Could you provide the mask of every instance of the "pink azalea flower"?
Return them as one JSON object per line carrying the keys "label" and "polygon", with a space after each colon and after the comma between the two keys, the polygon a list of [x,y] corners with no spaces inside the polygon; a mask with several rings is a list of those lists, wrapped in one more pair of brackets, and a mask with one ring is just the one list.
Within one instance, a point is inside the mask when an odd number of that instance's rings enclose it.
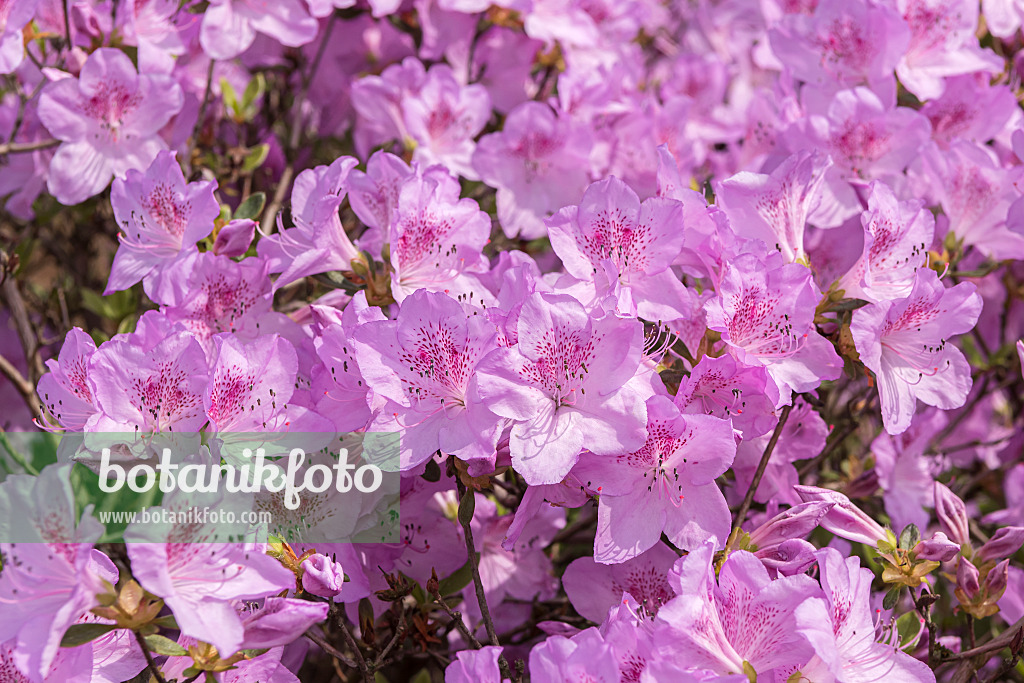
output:
{"label": "pink azalea flower", "polygon": [[26,24],[33,20],[38,0],[5,0],[0,6],[0,74],[7,74],[16,70],[24,58],[24,39],[22,31]]}
{"label": "pink azalea flower", "polygon": [[3,617],[0,621],[0,643],[7,643],[6,666],[11,663],[30,676],[13,680],[40,680],[46,676],[58,655],[61,640],[66,630],[91,608],[98,605],[97,594],[107,591],[106,583],[117,583],[117,570],[107,557],[92,547],[102,534],[103,528],[91,515],[91,505],[78,522],[71,482],[71,464],[46,467],[39,476],[25,475],[8,476],[0,486],[0,534],[5,541],[0,546],[4,558],[3,571],[0,575],[0,602],[3,606]]}
{"label": "pink azalea flower", "polygon": [[467,460],[492,457],[501,423],[478,397],[476,369],[481,359],[497,345],[495,327],[483,315],[467,315],[461,304],[444,294],[419,290],[407,298],[394,321],[367,322],[356,328],[353,337],[359,369],[367,385],[381,404],[374,428],[383,431],[401,428],[402,470],[418,467],[438,450]]}
{"label": "pink azalea flower", "polygon": [[813,653],[795,630],[794,610],[807,598],[820,593],[816,583],[805,574],[771,580],[761,561],[747,551],[733,552],[723,564],[716,579],[713,561],[714,547],[708,543],[679,560],[669,576],[677,596],[661,608],[656,619],[655,645],[665,656],[653,665],[667,672],[678,668],[704,670],[718,675],[743,674],[750,668],[760,677],[769,677],[775,668],[803,665]]}
{"label": "pink azalea flower", "polygon": [[338,320],[331,317],[333,310],[314,306],[313,313],[314,346],[321,364],[314,365],[312,379],[312,392],[317,411],[334,422],[338,431],[356,431],[366,427],[372,416],[367,400],[368,387],[359,368],[355,345],[351,342],[351,335],[362,323],[384,321],[385,317],[379,308],[367,306],[365,294],[357,293],[345,308]]}
{"label": "pink azalea flower", "polygon": [[115,178],[111,191],[111,203],[120,232],[119,237],[120,245],[114,259],[105,294],[127,289],[141,280],[146,280],[148,292],[156,293],[160,291],[162,275],[178,265],[172,265],[179,256],[192,250],[198,241],[209,235],[221,209],[213,194],[217,183],[210,181],[187,183],[172,151],[159,152],[145,172],[130,168],[124,178]]}
{"label": "pink azalea flower", "polygon": [[202,396],[208,380],[208,368],[205,354],[200,344],[189,332],[172,332],[162,340],[150,346],[138,334],[112,339],[97,350],[90,364],[89,375],[94,389],[94,401],[100,410],[87,421],[86,430],[93,432],[133,432],[139,437],[165,431],[196,432],[207,422]]}
{"label": "pink azalea flower", "polygon": [[[129,525],[125,535],[134,578],[147,590],[163,599],[174,614],[182,634],[214,645],[223,656],[229,656],[245,646],[245,623],[234,606],[234,601],[267,597],[295,586],[295,574],[266,553],[262,546],[207,541],[217,538],[217,530],[208,522],[149,526]],[[183,512],[193,507],[197,497],[176,492],[164,498],[162,509]],[[159,538],[172,540],[160,542]]]}
{"label": "pink azalea flower", "polygon": [[893,528],[898,531],[911,522],[921,529],[927,529],[930,516],[924,509],[934,507],[933,480],[942,470],[942,463],[937,458],[923,455],[937,434],[949,421],[942,411],[931,411],[926,414],[919,414],[909,428],[901,434],[893,436],[883,432],[871,444],[871,450],[875,457],[875,470],[878,475],[878,482],[884,493],[883,500]]}
{"label": "pink azalea flower", "polygon": [[989,50],[980,48],[975,32],[978,26],[979,4],[970,0],[896,0],[896,6],[909,26],[911,34],[909,46],[896,70],[900,82],[922,101],[940,96],[944,90],[944,77],[976,72],[996,73],[1003,68],[1003,60]]}
{"label": "pink azalea flower", "polygon": [[862,361],[876,376],[881,401],[883,422],[889,434],[900,434],[910,426],[917,400],[947,410],[963,405],[971,386],[970,368],[962,352],[947,342],[951,336],[969,331],[977,321],[983,303],[973,284],[964,283],[945,289],[932,269],[918,269],[911,294],[904,299],[868,305],[854,312],[851,332]]}
{"label": "pink azalea flower", "polygon": [[445,670],[445,683],[501,683],[501,676],[498,661],[502,653],[502,647],[486,646],[478,650],[464,650],[457,653],[456,658]]}
{"label": "pink azalea flower", "polygon": [[275,290],[306,276],[336,270],[350,270],[351,261],[360,255],[346,233],[339,216],[339,210],[348,189],[348,175],[359,161],[351,157],[343,156],[334,161],[330,166],[321,166],[303,171],[296,179],[292,189],[292,219],[296,227],[284,229],[279,215],[279,233],[263,236],[257,245],[258,254],[268,260],[271,273],[282,273],[275,282]]}
{"label": "pink azalea flower", "polygon": [[497,209],[499,221],[505,234],[511,238],[534,239],[546,235],[543,219],[550,213],[582,196],[588,178],[590,139],[569,117],[556,113],[547,105],[535,102],[525,102],[509,112],[502,131],[484,136],[478,144],[471,162],[483,181],[497,189]]}
{"label": "pink azalea flower", "polygon": [[487,271],[487,262],[481,251],[489,239],[491,226],[490,219],[471,198],[459,198],[460,186],[451,176],[434,173],[410,177],[402,186],[392,221],[391,234],[392,293],[399,303],[418,289],[444,292],[479,305],[486,293],[472,273]]}
{"label": "pink azalea flower", "polygon": [[569,638],[562,636],[552,636],[532,649],[529,656],[529,669],[531,680],[537,683],[563,683],[567,681],[586,681],[596,683],[618,683],[620,679],[619,665],[613,649],[596,628],[590,628]]}
{"label": "pink azalea flower", "polygon": [[823,597],[810,597],[796,608],[796,630],[814,649],[815,657],[800,669],[802,675],[824,683],[835,681],[903,681],[919,683],[936,680],[929,666],[901,650],[895,645],[876,642],[876,632],[871,605],[871,585],[874,575],[869,569],[862,568],[858,557],[844,558],[840,552],[832,548],[824,548],[817,553]]}
{"label": "pink azalea flower", "polygon": [[670,267],[681,251],[683,240],[681,203],[669,199],[651,198],[641,203],[638,196],[621,180],[612,177],[589,186],[579,205],[564,208],[547,221],[552,246],[569,274],[584,283],[585,298],[598,301],[610,296],[617,314],[630,317],[637,316],[650,320],[671,320],[691,316],[694,306],[694,298]]}
{"label": "pink azalea flower", "polygon": [[884,5],[873,5],[863,0],[821,0],[811,15],[796,13],[787,14],[768,33],[772,50],[779,59],[792,70],[794,77],[818,87],[833,87],[837,84],[856,85],[881,81],[892,76],[893,71],[907,48],[910,36],[908,28],[898,13]]}
{"label": "pink azalea flower", "polygon": [[838,287],[844,290],[847,297],[862,298],[875,302],[906,297],[911,291],[916,270],[926,264],[927,252],[934,239],[934,216],[918,201],[899,202],[889,186],[877,181],[871,184],[867,210],[860,219],[865,232],[863,252],[857,262],[839,282]]}
{"label": "pink azalea flower", "polygon": [[57,360],[50,359],[45,362],[49,372],[42,376],[37,386],[37,392],[49,414],[54,418],[59,426],[69,431],[82,431],[89,419],[97,410],[93,395],[94,390],[89,381],[89,364],[97,348],[93,339],[76,326],[69,331],[62,346]]}
{"label": "pink azalea flower", "polygon": [[200,43],[207,55],[216,60],[232,59],[247,50],[254,42],[257,32],[269,36],[290,47],[297,47],[313,41],[318,32],[319,24],[308,12],[305,4],[298,0],[213,0],[203,15],[200,34]]}
{"label": "pink azalea flower", "polygon": [[1002,169],[991,151],[985,146],[965,141],[956,141],[945,154],[933,147],[923,155],[924,173],[934,189],[944,214],[937,221],[940,233],[951,232],[966,246],[973,246],[986,255],[996,260],[1024,258],[1024,222],[1020,218],[1024,203],[1019,201],[1020,193],[1016,184],[1024,177],[1019,169]]}
{"label": "pink azalea flower", "polygon": [[792,392],[812,391],[824,380],[837,379],[841,373],[842,362],[829,342],[816,331],[813,321],[814,311],[820,296],[814,284],[811,271],[801,264],[783,264],[781,254],[773,253],[764,260],[752,254],[741,255],[728,264],[723,276],[718,296],[705,304],[709,328],[722,332],[722,339],[740,362],[749,365],[763,365],[778,387],[781,404],[789,404]]}
{"label": "pink azalea flower", "polygon": [[984,16],[986,25],[991,33],[998,38],[1009,38],[1019,29],[1024,19],[1024,0],[982,0],[982,12]]}
{"label": "pink azalea flower", "polygon": [[89,55],[78,78],[66,77],[48,84],[40,96],[38,112],[40,119],[53,136],[62,141],[51,163],[47,188],[63,204],[76,204],[102,191],[114,177],[123,177],[129,170],[148,167],[166,145],[157,133],[183,108],[182,88],[168,76],[157,74],[139,74],[128,57],[118,49],[101,48]]}
{"label": "pink azalea flower", "polygon": [[491,115],[491,102],[486,88],[478,84],[463,86],[459,84],[452,69],[446,65],[436,65],[427,71],[425,80],[416,94],[403,98],[402,107],[406,129],[416,144],[412,160],[428,165],[438,163],[445,165],[451,172],[473,180],[478,179],[470,160],[476,145],[473,140],[483,129]]}
{"label": "pink azalea flower", "polygon": [[349,199],[352,209],[360,220],[367,226],[367,230],[360,237],[358,241],[360,248],[379,253],[384,243],[390,242],[391,227],[401,188],[405,180],[415,173],[401,158],[389,153],[378,151],[371,156],[367,163],[365,172],[353,168],[349,175]]}
{"label": "pink azalea flower", "polygon": [[616,563],[631,559],[655,545],[664,532],[672,545],[688,551],[711,539],[723,546],[731,527],[731,517],[725,498],[714,480],[729,468],[735,455],[735,439],[730,421],[703,415],[682,415],[667,397],[655,396],[647,400],[647,441],[639,450],[614,456],[585,455],[574,470],[577,477],[600,495],[597,532],[593,557],[600,563]]}
{"label": "pink azalea flower", "polygon": [[705,354],[688,376],[681,380],[674,401],[683,414],[706,414],[732,421],[733,427],[743,433],[745,440],[762,435],[772,430],[777,420],[775,416],[775,406],[778,401],[778,391],[763,367],[742,365],[729,355],[724,355],[717,358]]}
{"label": "pink azalea flower", "polygon": [[653,619],[661,607],[676,595],[667,578],[668,573],[678,558],[677,554],[664,544],[658,543],[626,562],[608,565],[599,563],[590,557],[582,557],[575,560],[566,567],[562,580],[566,594],[573,606],[580,615],[596,623],[604,622],[610,610],[623,603],[625,593],[636,602],[638,614],[643,617]]}
{"label": "pink azalea flower", "polygon": [[787,262],[807,259],[803,244],[803,236],[808,217],[816,211],[821,202],[821,193],[826,171],[831,167],[831,160],[815,152],[800,152],[786,159],[768,175],[745,172],[734,175],[721,183],[717,189],[718,205],[729,215],[731,229],[740,237],[760,240],[782,252]]}
{"label": "pink azalea flower", "polygon": [[1021,126],[1022,114],[1012,91],[1007,85],[990,85],[988,77],[981,74],[968,74],[946,78],[946,88],[942,96],[926,102],[920,111],[932,122],[932,137],[942,149],[947,149],[956,139],[964,139],[983,144],[995,138],[1004,139],[1009,138],[1009,132]]}
{"label": "pink azalea flower", "polygon": [[643,330],[640,322],[620,320],[611,315],[594,320],[576,300],[566,295],[534,293],[526,298],[516,322],[518,345],[494,350],[479,364],[479,395],[491,411],[512,421],[510,447],[513,464],[530,485],[558,483],[570,471],[583,447],[600,455],[615,455],[641,448],[645,442],[647,416],[644,401],[653,392],[636,381],[643,345]]}

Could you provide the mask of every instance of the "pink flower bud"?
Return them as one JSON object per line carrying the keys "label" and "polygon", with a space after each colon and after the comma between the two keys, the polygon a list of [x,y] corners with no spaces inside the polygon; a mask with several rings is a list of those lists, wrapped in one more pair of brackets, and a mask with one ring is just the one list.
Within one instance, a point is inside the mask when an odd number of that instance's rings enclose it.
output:
{"label": "pink flower bud", "polygon": [[341,564],[336,562],[321,554],[314,554],[305,560],[301,565],[304,571],[302,578],[302,585],[304,590],[314,595],[329,598],[341,594],[344,581],[344,575]]}
{"label": "pink flower bud", "polygon": [[945,562],[952,560],[960,551],[960,546],[949,540],[945,534],[941,532],[937,532],[929,539],[920,541],[914,548],[915,555],[918,559]]}
{"label": "pink flower bud", "polygon": [[961,558],[957,572],[957,585],[969,599],[973,599],[977,594],[980,588],[980,577],[978,569],[971,562],[965,558]]}
{"label": "pink flower bud", "polygon": [[798,485],[793,488],[805,502],[818,501],[833,503],[832,507],[821,520],[820,525],[834,534],[851,541],[863,543],[875,547],[878,541],[887,539],[887,534],[881,526],[851,502],[847,496],[832,490],[811,486]]}
{"label": "pink flower bud", "polygon": [[819,525],[821,520],[834,504],[830,502],[818,501],[812,501],[794,506],[780,513],[763,524],[750,534],[750,541],[759,550],[770,548],[778,545],[788,539],[803,537]]}
{"label": "pink flower bud", "polygon": [[221,228],[217,235],[213,248],[213,253],[233,258],[241,256],[246,253],[255,233],[255,222],[248,219],[238,219],[229,222]]}
{"label": "pink flower bud", "polygon": [[1006,590],[1008,579],[1009,559],[1005,559],[989,571],[986,577],[985,584],[986,595],[989,601],[994,601],[999,599]]}
{"label": "pink flower bud", "polygon": [[979,563],[1008,557],[1016,553],[1024,543],[1024,527],[1003,527],[996,531],[989,541],[980,548],[975,557]]}
{"label": "pink flower bud", "polygon": [[965,506],[962,500],[946,486],[936,481],[934,485],[934,493],[936,513],[944,531],[950,539],[962,546],[970,544],[970,538],[968,520]]}

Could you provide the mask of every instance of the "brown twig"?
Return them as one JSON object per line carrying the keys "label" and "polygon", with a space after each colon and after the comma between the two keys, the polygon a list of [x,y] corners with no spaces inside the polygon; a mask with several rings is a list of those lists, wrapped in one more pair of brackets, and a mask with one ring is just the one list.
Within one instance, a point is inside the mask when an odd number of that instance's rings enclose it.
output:
{"label": "brown twig", "polygon": [[166,683],[166,681],[159,670],[141,633],[137,631],[133,631],[136,641],[142,650],[149,669],[157,683]]}
{"label": "brown twig", "polygon": [[[479,569],[479,562],[473,538],[470,519],[464,519],[460,510],[459,520],[464,532],[464,537],[470,564],[478,605],[483,619],[491,646],[501,647],[487,603],[486,597]],[[502,654],[499,658],[499,665],[503,677],[512,680],[512,673],[507,661]],[[466,487],[459,478],[456,478],[460,501],[464,500],[466,493]]]}
{"label": "brown twig", "polygon": [[325,638],[316,632],[315,627],[305,631],[305,636],[319,646],[328,654],[353,669],[357,668],[356,663],[327,642]]}
{"label": "brown twig", "polygon": [[48,139],[39,141],[19,143],[15,142],[0,144],[0,157],[8,154],[27,153],[52,148],[60,145],[63,141],[56,139]]}
{"label": "brown twig", "polygon": [[354,637],[345,622],[344,616],[339,613],[337,622],[349,646],[353,650],[356,666],[360,671],[363,676],[365,681],[373,681],[374,679],[369,667]]}
{"label": "brown twig", "polygon": [[735,526],[740,527],[743,523],[753,501],[757,489],[766,469],[773,451],[781,435],[783,429],[793,408],[792,403],[783,408],[774,431],[767,445],[737,514]]}

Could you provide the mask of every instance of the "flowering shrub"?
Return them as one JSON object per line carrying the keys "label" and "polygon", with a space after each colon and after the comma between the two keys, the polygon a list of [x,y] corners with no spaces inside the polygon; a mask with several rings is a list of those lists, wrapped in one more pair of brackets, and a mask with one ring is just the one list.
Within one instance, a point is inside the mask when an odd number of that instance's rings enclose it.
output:
{"label": "flowering shrub", "polygon": [[[0,275],[2,279],[0,551],[0,682],[517,681],[1024,681],[1024,185],[1024,2],[954,0],[290,0],[0,0]],[[119,471],[153,460],[158,439],[192,443],[187,467],[232,470],[246,460],[238,433],[285,434],[396,433],[397,525],[375,542],[323,542],[284,531],[336,522],[356,530],[375,503],[308,490],[244,538],[223,539],[216,523],[171,517],[155,538],[131,517],[117,540],[106,525],[114,498],[80,499],[94,462],[88,439],[118,433],[139,446],[113,452]],[[154,509],[183,511],[161,479]]]}

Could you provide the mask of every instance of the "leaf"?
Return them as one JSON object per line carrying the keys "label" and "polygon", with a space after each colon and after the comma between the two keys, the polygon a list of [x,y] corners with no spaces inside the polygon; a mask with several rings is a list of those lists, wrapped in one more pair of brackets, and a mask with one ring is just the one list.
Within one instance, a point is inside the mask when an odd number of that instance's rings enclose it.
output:
{"label": "leaf", "polygon": [[427,461],[425,470],[421,476],[427,481],[435,483],[439,481],[441,477],[441,472],[439,464],[435,460],[431,459]]}
{"label": "leaf", "polygon": [[68,648],[77,647],[92,641],[118,628],[117,624],[85,623],[74,624],[68,628],[61,641],[60,646]]}
{"label": "leaf", "polygon": [[264,163],[268,156],[270,148],[269,144],[264,143],[260,145],[250,148],[242,163],[242,171],[245,173],[252,173]]}
{"label": "leaf", "polygon": [[890,610],[895,607],[899,599],[902,590],[902,586],[895,586],[887,592],[883,600],[882,607],[886,610]]}
{"label": "leaf", "polygon": [[239,206],[235,212],[233,218],[236,219],[249,219],[256,220],[262,212],[264,207],[266,198],[264,192],[257,192],[246,198]]}
{"label": "leaf", "polygon": [[899,538],[899,547],[905,550],[909,550],[915,547],[921,538],[920,532],[918,528],[915,524],[911,523],[904,527]]}
{"label": "leaf", "polygon": [[410,683],[431,683],[432,680],[429,671],[425,668],[419,671],[411,680]]}
{"label": "leaf", "polygon": [[261,97],[265,90],[265,78],[261,72],[257,72],[255,76],[249,82],[243,94],[242,104],[243,108],[248,109],[254,103],[257,98]]}
{"label": "leaf", "polygon": [[467,586],[472,580],[472,569],[469,559],[463,566],[444,579],[439,582],[438,592],[443,596],[455,594]]}
{"label": "leaf", "polygon": [[226,78],[221,78],[220,85],[223,99],[225,106],[232,110],[236,115],[239,111],[239,104],[237,94],[233,87]]}
{"label": "leaf", "polygon": [[82,288],[81,293],[83,307],[99,316],[113,320],[119,321],[137,310],[137,302],[134,292],[130,289],[117,292],[104,296],[90,289]]}
{"label": "leaf", "polygon": [[174,641],[164,636],[158,635],[145,636],[144,640],[149,650],[158,654],[172,656],[184,656],[188,655],[188,651]]}
{"label": "leaf", "polygon": [[899,647],[905,650],[911,650],[915,648],[923,627],[923,621],[919,615],[915,612],[911,611],[900,616],[896,621],[896,629],[899,640]]}
{"label": "leaf", "polygon": [[475,510],[475,491],[471,488],[467,488],[461,499],[458,510],[458,520],[463,527],[468,526],[472,521]]}

